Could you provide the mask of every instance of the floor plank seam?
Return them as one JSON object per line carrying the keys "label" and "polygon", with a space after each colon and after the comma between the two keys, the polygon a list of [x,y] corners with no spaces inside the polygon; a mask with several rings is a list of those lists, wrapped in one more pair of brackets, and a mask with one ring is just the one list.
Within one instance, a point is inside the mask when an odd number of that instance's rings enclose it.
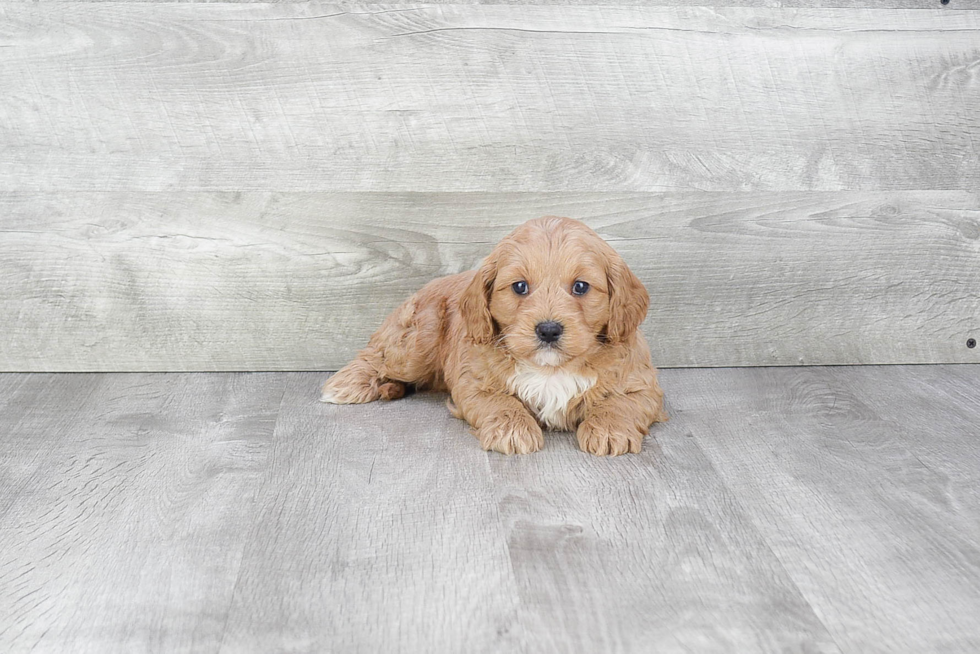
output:
{"label": "floor plank seam", "polygon": [[833,643],[841,654],[845,654],[846,650],[842,646],[829,627],[826,619],[817,609],[808,595],[804,592],[786,566],[782,558],[778,556],[758,524],[754,516],[744,507],[742,499],[718,468],[713,459],[701,445],[699,436],[694,435],[694,443],[717,478],[731,496],[731,500],[741,516],[752,529],[767,551],[778,564],[786,579],[806,603],[815,618],[824,629],[828,637]]}
{"label": "floor plank seam", "polygon": [[316,401],[320,373],[0,375],[0,615],[14,616],[0,627],[0,651],[60,650],[343,651],[603,652],[608,651],[858,652],[875,651],[976,652],[980,644],[977,552],[979,365],[663,370],[671,422],[655,426],[640,455],[599,459],[578,451],[573,434],[553,431],[543,452],[509,458],[482,450],[461,421],[448,416],[439,395],[341,410]]}
{"label": "floor plank seam", "polygon": [[497,453],[484,452],[484,462],[491,487],[493,512],[502,535],[501,539],[505,554],[509,573],[516,594],[517,618],[521,631],[521,653],[528,654],[528,636],[529,632],[524,617],[526,613],[520,582],[519,582],[509,541],[507,528],[503,520],[500,510],[500,504],[497,493],[497,484],[490,458]]}
{"label": "floor plank seam", "polygon": [[[253,510],[251,524],[249,525],[248,534],[242,545],[236,579],[229,597],[225,618],[215,652],[215,654],[219,654],[223,649],[231,614],[234,607],[235,598],[243,576],[246,554],[254,538],[255,527],[258,517]],[[275,420],[272,426],[270,436],[270,444],[269,461],[272,462],[272,450],[275,445],[276,434],[283,414],[283,406],[288,388],[288,374],[282,374],[282,390]],[[258,496],[268,485],[269,470],[266,470],[264,482],[258,486],[252,499],[253,507],[258,505],[257,500]]]}

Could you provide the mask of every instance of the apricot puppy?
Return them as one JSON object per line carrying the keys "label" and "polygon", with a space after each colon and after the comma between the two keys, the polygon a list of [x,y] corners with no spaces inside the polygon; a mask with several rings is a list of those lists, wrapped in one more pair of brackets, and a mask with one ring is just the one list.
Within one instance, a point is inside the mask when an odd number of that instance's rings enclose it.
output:
{"label": "apricot puppy", "polygon": [[432,280],[388,317],[356,359],[327,380],[323,387],[321,401],[342,404],[396,399],[405,395],[407,385],[450,392],[449,410],[468,422],[483,448],[507,454],[537,452],[544,444],[542,429],[575,430],[581,450],[602,456],[638,452],[652,422],[668,420],[649,349],[639,327],[648,310],[649,294],[617,253],[590,228],[570,218],[546,217],[526,222],[501,241],[477,270]]}

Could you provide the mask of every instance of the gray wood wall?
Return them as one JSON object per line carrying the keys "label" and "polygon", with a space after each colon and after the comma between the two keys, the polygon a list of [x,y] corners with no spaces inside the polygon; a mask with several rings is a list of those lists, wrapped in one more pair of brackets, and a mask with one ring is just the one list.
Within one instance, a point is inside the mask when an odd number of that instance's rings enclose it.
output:
{"label": "gray wood wall", "polygon": [[980,9],[980,1],[839,0],[713,2],[543,2],[518,6],[473,4],[25,3],[0,1],[0,370],[329,370],[345,363],[395,304],[433,277],[472,268],[502,235],[528,218],[555,213],[584,219],[620,250],[651,291],[652,307],[645,328],[659,366],[980,362],[980,348],[967,349],[967,338],[980,338]]}

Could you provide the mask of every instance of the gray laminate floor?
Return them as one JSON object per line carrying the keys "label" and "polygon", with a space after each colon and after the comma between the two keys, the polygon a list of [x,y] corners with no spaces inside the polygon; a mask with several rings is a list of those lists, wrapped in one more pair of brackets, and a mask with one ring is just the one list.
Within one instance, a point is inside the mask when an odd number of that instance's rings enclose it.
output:
{"label": "gray laminate floor", "polygon": [[887,367],[669,370],[661,374],[673,420],[655,428],[642,454],[608,460],[579,453],[570,434],[553,434],[540,454],[510,458],[481,451],[463,423],[449,417],[441,396],[423,394],[389,404],[339,408],[316,402],[321,373],[0,375],[0,652],[568,652],[645,651],[969,652],[980,648],[980,366]]}

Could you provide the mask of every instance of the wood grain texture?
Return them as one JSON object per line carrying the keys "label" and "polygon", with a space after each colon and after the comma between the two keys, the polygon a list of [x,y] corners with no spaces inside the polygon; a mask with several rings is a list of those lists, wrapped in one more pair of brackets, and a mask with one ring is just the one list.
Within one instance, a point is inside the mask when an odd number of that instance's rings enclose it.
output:
{"label": "wood grain texture", "polygon": [[[13,448],[7,441],[20,435],[43,435],[48,438],[58,438],[73,426],[77,416],[98,386],[98,380],[94,377],[79,375],[69,377],[60,376],[0,375],[0,423],[3,435],[4,454]],[[19,499],[23,493],[31,491],[30,481],[41,462],[37,457],[13,454],[0,457],[0,487],[3,491],[0,495],[0,520],[5,520],[8,514],[18,508]],[[45,397],[59,399],[47,406],[40,399]]]}
{"label": "wood grain texture", "polygon": [[[930,0],[429,0],[425,3],[390,0],[384,3],[386,7],[405,6],[415,8],[422,4],[429,5],[556,5],[675,7],[754,7],[777,8],[845,8],[850,9],[887,8],[949,10],[980,9],[980,0],[955,0],[946,5]],[[334,4],[349,10],[369,10],[377,4],[369,0],[345,0]],[[207,2],[225,2],[235,4],[270,4],[269,0],[203,0]],[[129,0],[129,2],[167,3],[171,4],[175,2],[187,3],[202,2],[202,0]],[[25,2],[64,2],[64,0],[7,0],[8,3]],[[272,0],[271,4],[303,3],[309,0]],[[81,2],[114,2],[117,0],[75,0]]]}
{"label": "wood grain texture", "polygon": [[511,560],[518,581],[530,652],[840,652],[826,628],[800,594],[692,438],[684,420],[656,425],[641,455],[611,459],[597,458],[579,451],[572,434],[546,434],[546,449],[532,457],[489,457]]}
{"label": "wood grain texture", "polygon": [[463,423],[450,417],[442,395],[420,395],[411,401],[353,407],[330,407],[317,402],[317,391],[325,376],[319,374],[290,375],[267,476],[257,492],[256,515],[220,651],[227,652],[288,650],[302,652],[522,652],[523,633],[521,611],[494,496],[486,455]]}
{"label": "wood grain texture", "polygon": [[48,191],[159,190],[432,191],[884,190],[975,189],[980,183],[978,50],[980,13],[940,9],[862,9],[446,5],[343,7],[315,3],[283,4],[6,3],[0,11],[0,142],[0,190]]}
{"label": "wood grain texture", "polygon": [[0,417],[4,485],[0,495],[5,509],[0,515],[0,647],[5,652],[215,651],[224,628],[251,517],[251,497],[264,466],[283,391],[282,377],[273,375],[78,375],[27,377],[13,402],[28,409],[29,419],[9,420],[5,411]]}
{"label": "wood grain texture", "polygon": [[[698,442],[806,598],[845,652],[975,652],[980,646],[975,617],[980,611],[980,537],[976,472],[980,458],[975,446],[978,403],[941,392],[939,386],[956,387],[936,380],[937,371],[926,368],[857,368],[845,369],[760,369],[700,371],[696,374],[669,376],[665,386],[674,391],[675,418],[688,424]],[[972,365],[965,373],[975,385],[978,367]],[[921,370],[933,383],[918,382]]]}
{"label": "wood grain texture", "polygon": [[980,196],[963,192],[844,193],[500,194],[104,193],[73,193],[39,197],[29,193],[0,193],[0,262],[5,282],[0,288],[0,319],[6,331],[0,342],[0,370],[274,370],[337,369],[361,347],[389,311],[432,278],[473,268],[503,235],[526,219],[554,212],[583,219],[619,250],[651,291],[652,306],[645,328],[657,366],[688,366],[978,362],[980,349],[967,349],[966,338],[980,334]]}
{"label": "wood grain texture", "polygon": [[969,415],[971,409],[980,405],[980,397],[977,393],[978,383],[977,376],[980,372],[980,367],[974,366],[952,366],[935,369],[931,368],[911,369],[915,371],[921,371],[922,375],[915,375],[915,382],[929,384],[957,402],[965,405],[960,411],[961,415]]}
{"label": "wood grain texture", "polygon": [[20,652],[456,652],[974,652],[980,645],[980,455],[975,446],[980,414],[980,365],[662,371],[672,421],[656,427],[642,454],[615,459],[590,457],[576,450],[572,434],[549,433],[539,454],[510,458],[483,452],[461,422],[450,418],[440,394],[420,394],[393,403],[351,407],[324,406],[315,399],[323,374],[0,374],[0,651]]}

